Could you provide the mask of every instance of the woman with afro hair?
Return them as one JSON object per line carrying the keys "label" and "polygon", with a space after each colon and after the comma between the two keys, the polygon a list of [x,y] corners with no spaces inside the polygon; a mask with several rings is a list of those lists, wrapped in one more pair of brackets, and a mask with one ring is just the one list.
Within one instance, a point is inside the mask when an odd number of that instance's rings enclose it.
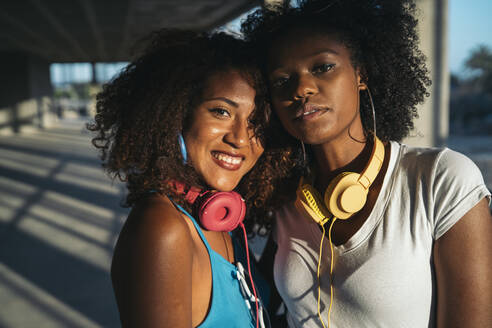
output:
{"label": "woman with afro hair", "polygon": [[256,290],[244,270],[248,270],[247,260],[239,265],[241,254],[230,233],[246,215],[245,225],[268,226],[262,211],[267,208],[275,184],[288,173],[292,165],[289,151],[271,146],[265,133],[269,119],[270,109],[262,76],[245,43],[225,34],[211,34],[174,30],[162,30],[152,34],[146,47],[117,78],[105,85],[98,97],[95,121],[87,127],[97,133],[92,142],[101,152],[104,167],[114,177],[126,182],[128,190],[126,205],[132,208],[119,236],[112,260],[111,277],[123,327],[256,327],[261,319],[261,307],[256,300]]}
{"label": "woman with afro hair", "polygon": [[241,27],[246,39],[255,44],[258,58],[264,58],[264,72],[268,78],[273,109],[288,134],[298,140],[290,146],[299,149],[304,158],[305,171],[294,187],[278,192],[291,199],[275,211],[275,223],[267,254],[261,263],[273,265],[275,285],[286,306],[289,327],[492,327],[492,220],[488,204],[490,196],[479,170],[470,159],[447,148],[418,148],[402,144],[401,139],[409,134],[416,116],[416,106],[424,100],[430,83],[424,57],[417,47],[415,4],[411,1],[393,0],[301,1],[296,7],[262,8],[251,14]]}

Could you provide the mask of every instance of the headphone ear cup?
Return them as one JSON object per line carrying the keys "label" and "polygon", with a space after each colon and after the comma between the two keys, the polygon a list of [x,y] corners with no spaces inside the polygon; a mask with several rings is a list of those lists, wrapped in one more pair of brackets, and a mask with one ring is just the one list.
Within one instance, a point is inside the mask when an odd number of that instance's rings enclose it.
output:
{"label": "headphone ear cup", "polygon": [[319,193],[315,188],[308,184],[301,184],[298,188],[296,192],[297,196],[295,203],[295,205],[298,211],[311,218],[316,222],[320,224],[324,224],[331,216],[327,209],[324,205],[321,199],[321,195]]}
{"label": "headphone ear cup", "polygon": [[346,219],[362,209],[366,202],[368,191],[357,182],[360,176],[358,173],[350,172],[343,172],[333,179],[330,183],[325,192],[324,199],[325,204],[329,211],[338,219]]}
{"label": "headphone ear cup", "polygon": [[207,230],[212,231],[232,231],[243,221],[246,213],[246,206],[244,201],[240,195],[236,192],[209,192],[203,196],[198,207],[198,217],[202,226]]}

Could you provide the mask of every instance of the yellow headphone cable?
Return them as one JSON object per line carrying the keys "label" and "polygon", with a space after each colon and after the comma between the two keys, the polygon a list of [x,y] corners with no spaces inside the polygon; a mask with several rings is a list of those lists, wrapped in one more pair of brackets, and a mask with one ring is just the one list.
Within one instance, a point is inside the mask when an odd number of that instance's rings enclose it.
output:
{"label": "yellow headphone cable", "polygon": [[[331,257],[330,266],[330,300],[328,312],[328,328],[330,327],[330,319],[331,311],[333,303],[333,279],[334,255],[333,245],[331,237],[332,228],[337,218],[336,217],[332,217],[328,233],[329,242],[330,246]],[[320,310],[320,298],[321,294],[320,283],[320,269],[324,237],[325,237],[325,229],[324,224],[321,224],[322,234],[320,245],[318,260],[317,271],[317,282],[318,286],[317,289],[318,293],[317,298],[317,308],[318,316],[322,324],[323,328],[327,328],[326,327],[322,318]]]}

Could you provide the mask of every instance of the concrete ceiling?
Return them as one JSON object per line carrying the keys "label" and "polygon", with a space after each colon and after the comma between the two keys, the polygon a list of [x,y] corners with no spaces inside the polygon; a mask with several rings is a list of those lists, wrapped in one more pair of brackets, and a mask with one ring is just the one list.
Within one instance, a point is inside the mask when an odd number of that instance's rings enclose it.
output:
{"label": "concrete ceiling", "polygon": [[0,0],[0,52],[28,52],[42,57],[51,62],[102,62],[125,61],[130,60],[130,49],[136,40],[146,35],[150,31],[164,27],[173,27],[208,30],[222,25],[254,7],[260,5],[260,0],[247,0]]}

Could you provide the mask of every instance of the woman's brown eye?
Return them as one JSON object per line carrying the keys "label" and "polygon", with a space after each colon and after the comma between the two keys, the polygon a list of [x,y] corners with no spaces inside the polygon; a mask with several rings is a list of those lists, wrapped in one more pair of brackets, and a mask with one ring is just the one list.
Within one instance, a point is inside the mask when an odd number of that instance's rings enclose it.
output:
{"label": "woman's brown eye", "polygon": [[323,64],[321,65],[315,66],[312,71],[314,74],[318,74],[327,72],[333,69],[335,65],[333,64]]}
{"label": "woman's brown eye", "polygon": [[289,80],[289,78],[285,77],[282,77],[274,79],[273,80],[271,84],[273,88],[277,89],[283,87]]}
{"label": "woman's brown eye", "polygon": [[208,110],[218,116],[225,116],[230,117],[230,114],[228,110],[221,108],[213,108]]}

